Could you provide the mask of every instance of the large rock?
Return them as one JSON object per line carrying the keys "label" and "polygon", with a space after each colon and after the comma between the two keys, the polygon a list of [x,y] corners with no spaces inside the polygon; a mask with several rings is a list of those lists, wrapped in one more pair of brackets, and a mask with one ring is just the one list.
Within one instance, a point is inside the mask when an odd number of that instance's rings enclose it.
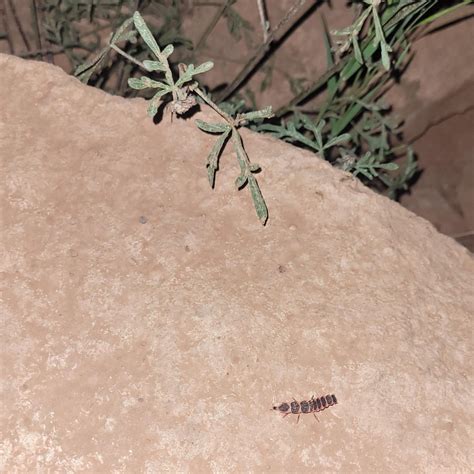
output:
{"label": "large rock", "polygon": [[[232,185],[238,168],[230,149],[223,154],[216,190],[209,190],[204,162],[214,138],[197,130],[194,119],[169,121],[167,115],[158,126],[146,117],[144,100],[127,101],[84,86],[55,67],[2,55],[0,59],[0,151],[2,171],[2,284],[3,472],[235,472],[239,471],[344,472],[470,472],[472,464],[471,333],[473,260],[462,246],[435,231],[432,225],[305,152],[281,142],[247,132],[243,134],[250,157],[264,168],[259,180],[270,210],[269,224],[263,229],[254,214],[248,190],[237,192]],[[318,414],[319,424],[311,415],[282,417],[271,408],[276,403],[335,393],[340,403]]]}

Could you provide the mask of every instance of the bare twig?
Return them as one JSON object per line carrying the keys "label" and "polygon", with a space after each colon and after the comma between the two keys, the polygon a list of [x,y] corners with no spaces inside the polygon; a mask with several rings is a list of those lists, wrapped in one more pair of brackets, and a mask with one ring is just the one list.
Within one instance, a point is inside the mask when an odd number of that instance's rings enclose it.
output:
{"label": "bare twig", "polygon": [[0,17],[2,18],[3,22],[3,27],[5,31],[6,39],[7,42],[9,47],[9,51],[11,54],[15,54],[13,44],[11,40],[8,21],[6,16],[7,10],[6,0],[4,0],[0,5]]}
{"label": "bare twig", "polygon": [[17,28],[28,51],[32,50],[31,49],[30,44],[22,27],[21,23],[18,18],[16,10],[12,0],[7,0],[8,4]]}
{"label": "bare twig", "polygon": [[219,108],[217,104],[213,102],[211,98],[207,96],[204,92],[199,89],[199,87],[194,87],[193,90],[199,97],[217,113],[226,121],[232,126],[236,126],[233,118],[225,112]]}
{"label": "bare twig", "polygon": [[[307,0],[297,0],[284,16],[277,26],[272,32],[275,41],[277,41],[283,37],[286,33],[299,19],[302,15],[303,12],[301,10]],[[301,13],[298,15],[296,14]],[[312,2],[315,3],[315,1]]]}
{"label": "bare twig", "polygon": [[282,107],[275,112],[275,117],[280,117],[286,114],[291,111],[293,107],[297,105],[309,96],[315,92],[327,82],[331,77],[342,69],[348,61],[347,59],[344,59],[339,62],[329,69],[315,82],[301,92],[292,99],[287,105]]}
{"label": "bare twig", "polygon": [[225,0],[218,8],[216,12],[211,21],[197,42],[193,52],[195,52],[202,46],[204,45],[208,37],[212,31],[215,27],[220,18],[223,14],[225,10],[230,4],[232,0]]}
{"label": "bare twig", "polygon": [[270,23],[269,22],[266,14],[266,10],[264,0],[257,0],[257,4],[261,23],[263,34],[263,39],[265,43],[268,40],[270,27]]}
{"label": "bare twig", "polygon": [[449,236],[450,237],[454,239],[458,239],[466,237],[473,236],[474,234],[474,230],[469,230],[471,231],[468,231],[456,234],[448,234]]}
{"label": "bare twig", "polygon": [[32,18],[32,29],[34,33],[35,37],[36,49],[37,51],[41,51],[43,49],[41,37],[41,31],[39,22],[38,9],[39,5],[37,5],[37,0],[30,0],[30,6]]}
{"label": "bare twig", "polygon": [[32,18],[32,27],[35,37],[36,49],[41,51],[42,47],[41,34],[39,23],[38,10],[37,0],[30,0],[30,7]]}
{"label": "bare twig", "polygon": [[71,49],[74,48],[82,49],[90,53],[94,53],[94,49],[92,49],[80,44],[75,44],[71,45],[60,46],[56,47],[44,48],[40,50],[32,50],[27,52],[19,53],[16,55],[23,58],[27,58],[34,57],[40,55],[44,56],[61,54],[66,52]]}
{"label": "bare twig", "polygon": [[119,54],[146,71],[148,71],[142,62],[139,61],[134,58],[128,54],[120,48],[114,44],[109,42],[109,46]]}
{"label": "bare twig", "polygon": [[65,51],[65,47],[58,47],[54,48],[46,48],[39,50],[34,50],[18,54],[19,57],[27,58],[32,57],[39,55],[44,55],[53,54],[51,55],[59,54],[63,53]]}
{"label": "bare twig", "polygon": [[[253,72],[255,68],[265,56],[270,48],[271,44],[279,42],[307,10],[303,8],[308,0],[297,0],[276,27],[270,31],[266,41],[264,41],[235,78],[218,96],[218,102],[224,100],[233,94],[249,76]],[[317,0],[313,0],[310,4],[311,7]]]}

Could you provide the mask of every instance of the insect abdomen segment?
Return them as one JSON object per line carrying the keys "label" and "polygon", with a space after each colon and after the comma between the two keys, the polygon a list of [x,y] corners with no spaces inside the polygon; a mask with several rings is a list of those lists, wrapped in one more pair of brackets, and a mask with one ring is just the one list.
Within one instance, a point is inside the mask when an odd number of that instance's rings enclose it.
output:
{"label": "insect abdomen segment", "polygon": [[309,401],[304,400],[299,403],[295,400],[289,403],[284,402],[277,406],[273,406],[273,410],[277,410],[282,413],[284,417],[291,414],[298,415],[298,421],[301,414],[306,414],[318,412],[337,404],[338,402],[336,396],[333,394],[316,398],[312,397]]}

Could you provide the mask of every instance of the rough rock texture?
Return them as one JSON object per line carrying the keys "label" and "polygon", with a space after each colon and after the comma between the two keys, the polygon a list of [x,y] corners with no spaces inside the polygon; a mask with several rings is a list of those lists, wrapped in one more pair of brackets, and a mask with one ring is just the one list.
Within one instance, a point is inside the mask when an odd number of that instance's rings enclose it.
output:
{"label": "rough rock texture", "polygon": [[[431,222],[441,232],[453,237],[474,252],[474,177],[473,162],[474,136],[472,132],[474,120],[474,67],[474,5],[465,5],[440,18],[418,33],[411,49],[415,56],[400,79],[386,95],[384,101],[393,106],[395,115],[404,120],[404,142],[412,145],[417,155],[422,173],[410,192],[402,196],[401,204]],[[298,25],[266,59],[265,64],[254,73],[239,91],[245,95],[250,89],[260,107],[270,104],[277,108],[284,105],[293,97],[289,77],[311,80],[323,74],[327,67],[326,52],[324,47],[321,18],[324,17],[331,31],[345,28],[352,23],[354,15],[346,0],[331,0],[331,2],[306,2],[303,8],[307,13]],[[215,67],[205,76],[206,84],[216,87],[231,81],[236,77],[262,40],[262,30],[256,0],[240,0],[232,5],[253,28],[248,37],[244,34],[239,42],[231,35],[225,18],[220,19],[205,43],[197,51],[196,62],[215,60]],[[10,41],[0,35],[0,53],[12,53],[34,57],[30,50],[35,48],[37,37],[31,26],[35,22],[32,17],[31,0],[17,0],[0,4],[0,18],[4,13],[5,25],[9,25]],[[216,2],[183,2],[182,33],[196,45],[216,12]],[[265,1],[270,24],[274,27],[283,19],[294,4],[296,0]],[[72,68],[66,55],[56,52],[53,61],[69,72]],[[30,47],[28,48],[17,26],[15,15],[23,26],[23,33]],[[104,45],[111,32],[103,29],[100,33]],[[106,85],[115,88],[113,80]],[[321,100],[321,96],[316,98],[315,103]],[[263,81],[267,86],[262,90]],[[52,59],[45,55],[44,60]],[[16,12],[13,16],[12,5]]]}
{"label": "rough rock texture", "polygon": [[[153,123],[146,117],[144,100],[127,101],[84,86],[52,66],[0,55],[0,146],[2,186],[2,472],[338,472],[470,472],[473,465],[469,452],[472,442],[472,347],[471,332],[473,260],[464,248],[397,204],[371,192],[354,179],[290,145],[250,133],[244,133],[249,155],[264,167],[259,180],[271,212],[269,225],[262,229],[254,213],[248,191],[236,192],[232,185],[238,169],[231,151],[224,152],[215,192],[209,189],[203,161],[214,139],[196,129],[193,120]],[[319,424],[311,415],[282,417],[271,409],[275,403],[335,392],[340,404],[319,414]]]}

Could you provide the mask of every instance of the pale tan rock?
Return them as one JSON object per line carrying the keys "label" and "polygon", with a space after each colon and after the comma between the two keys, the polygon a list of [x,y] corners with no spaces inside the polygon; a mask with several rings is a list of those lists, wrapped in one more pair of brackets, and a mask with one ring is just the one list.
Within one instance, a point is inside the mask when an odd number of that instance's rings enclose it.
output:
{"label": "pale tan rock", "polygon": [[[2,171],[2,472],[470,472],[473,466],[470,450],[472,441],[472,294],[473,260],[464,248],[397,204],[371,192],[355,180],[304,151],[267,137],[244,132],[245,144],[252,159],[263,166],[260,183],[270,209],[270,221],[264,229],[256,219],[247,189],[238,193],[232,186],[238,168],[230,149],[224,153],[215,191],[209,189],[204,163],[214,138],[199,131],[191,120],[164,120],[156,126],[146,117],[144,100],[127,101],[84,86],[55,67],[2,55],[0,59],[0,151]],[[310,415],[283,418],[271,409],[275,403],[335,392],[340,404],[319,414],[320,424]]]}

